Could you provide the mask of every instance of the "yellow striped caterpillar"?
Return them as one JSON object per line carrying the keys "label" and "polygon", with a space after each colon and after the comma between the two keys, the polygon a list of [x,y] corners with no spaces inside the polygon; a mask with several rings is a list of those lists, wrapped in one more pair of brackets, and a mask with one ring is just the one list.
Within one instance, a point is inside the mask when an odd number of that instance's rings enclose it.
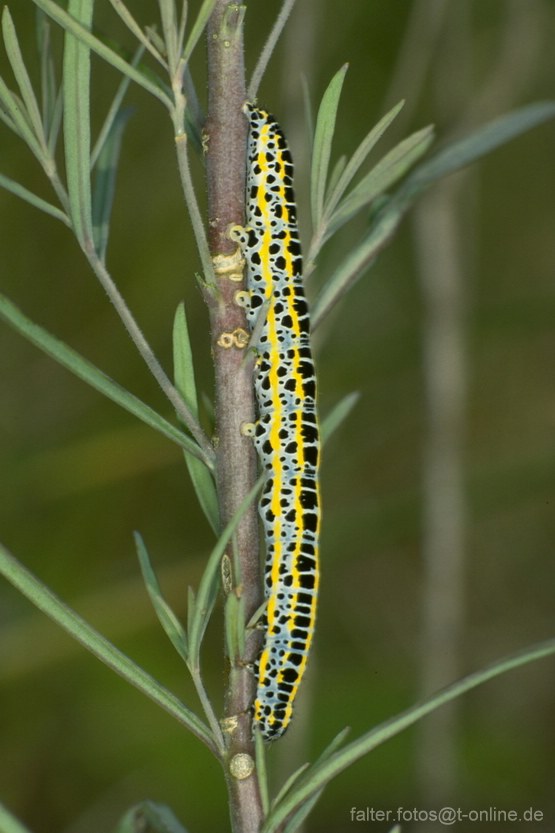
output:
{"label": "yellow striped caterpillar", "polygon": [[264,644],[256,669],[258,681],[253,717],[266,741],[280,737],[291,720],[294,699],[306,666],[314,629],[319,578],[318,541],[320,520],[318,475],[319,435],[316,408],[316,383],[309,338],[309,315],[302,282],[302,262],[292,181],[294,168],[284,134],[272,115],[247,103],[244,109],[249,121],[246,208],[246,229],[233,229],[233,237],[240,243],[247,263],[247,284],[250,300],[246,307],[249,326],[257,331],[254,384],[259,413],[253,438],[265,477],[259,509],[265,531],[266,556],[264,580],[266,603]]}

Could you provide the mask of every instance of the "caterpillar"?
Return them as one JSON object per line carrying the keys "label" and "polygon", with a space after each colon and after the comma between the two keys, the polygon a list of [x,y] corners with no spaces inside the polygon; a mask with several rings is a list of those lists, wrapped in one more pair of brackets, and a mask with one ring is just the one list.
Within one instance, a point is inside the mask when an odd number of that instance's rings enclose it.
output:
{"label": "caterpillar", "polygon": [[251,332],[255,331],[257,357],[254,370],[254,385],[259,417],[254,429],[254,441],[265,479],[259,507],[265,533],[266,553],[264,588],[267,604],[264,621],[265,633],[262,651],[255,668],[258,679],[253,718],[266,741],[280,737],[290,723],[295,698],[306,666],[314,629],[319,579],[318,541],[320,522],[318,471],[319,461],[319,433],[316,406],[316,382],[311,352],[309,314],[302,281],[302,260],[293,187],[293,165],[285,136],[272,114],[246,103],[244,110],[249,122],[247,157],[246,227],[234,235],[242,247],[247,265],[247,285],[249,297],[246,312]]}

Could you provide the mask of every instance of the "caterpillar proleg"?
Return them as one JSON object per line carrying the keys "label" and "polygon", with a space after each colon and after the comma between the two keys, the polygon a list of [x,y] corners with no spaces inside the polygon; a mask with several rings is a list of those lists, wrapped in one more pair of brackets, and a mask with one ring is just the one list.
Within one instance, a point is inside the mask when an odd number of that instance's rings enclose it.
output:
{"label": "caterpillar proleg", "polygon": [[253,717],[265,740],[277,739],[285,730],[291,719],[294,700],[304,672],[313,635],[319,579],[318,540],[320,521],[318,474],[319,456],[319,435],[316,408],[316,383],[310,345],[309,315],[302,282],[302,262],[293,189],[293,164],[284,134],[271,114],[248,104],[244,106],[249,123],[246,216],[246,229],[235,236],[242,246],[247,265],[247,285],[251,301],[246,308],[251,333],[260,314],[265,316],[258,331],[254,384],[259,413],[253,438],[265,478],[259,509],[265,531],[266,557],[264,577],[266,602],[264,645],[256,667],[258,682]]}

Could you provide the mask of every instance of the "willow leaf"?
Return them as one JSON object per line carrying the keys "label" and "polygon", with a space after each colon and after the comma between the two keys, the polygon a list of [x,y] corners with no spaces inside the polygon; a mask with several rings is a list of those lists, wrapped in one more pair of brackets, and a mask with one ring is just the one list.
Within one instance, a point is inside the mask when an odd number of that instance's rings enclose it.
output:
{"label": "willow leaf", "polygon": [[143,402],[110,378],[72,349],[26,317],[15,305],[0,293],[0,318],[4,320],[32,343],[75,375],[148,425],[161,433],[194,455],[201,457],[202,452],[195,442]]}
{"label": "willow leaf", "polygon": [[379,253],[392,238],[405,212],[401,207],[394,206],[380,212],[370,232],[359,245],[355,247],[332,275],[323,288],[312,308],[312,329],[316,328],[340,299],[357,281]]}
{"label": "willow leaf", "polygon": [[170,808],[161,804],[146,800],[128,810],[113,833],[159,833],[187,833]]}
{"label": "willow leaf", "polygon": [[331,151],[340,96],[348,66],[346,63],[332,79],[322,98],[318,113],[315,130],[312,154],[311,173],[311,207],[313,228],[319,228],[321,224]]}
{"label": "willow leaf", "polygon": [[71,33],[109,64],[132,80],[163,103],[170,110],[173,101],[164,88],[161,81],[154,83],[147,75],[130,65],[117,53],[96,37],[78,22],[72,15],[67,12],[53,0],[31,0],[44,12],[67,31]]}
{"label": "willow leaf", "polygon": [[228,523],[219,538],[208,559],[194,602],[194,610],[190,618],[188,637],[189,641],[189,667],[193,671],[199,668],[199,657],[201,643],[213,609],[219,585],[221,559],[236,528],[244,514],[252,503],[262,486],[262,476],[243,500],[232,518]]}
{"label": "willow leaf", "polygon": [[362,141],[347,163],[341,175],[333,187],[330,181],[329,196],[326,202],[325,212],[327,216],[331,216],[342,196],[376,144],[396,117],[404,105],[404,101],[401,101],[386,114],[382,118],[372,129]]}
{"label": "willow leaf", "polygon": [[[328,193],[331,194],[335,191],[345,171],[347,165],[348,159],[346,155],[342,155],[335,164],[329,176],[328,189]],[[330,198],[327,198],[324,210],[325,215],[328,213],[328,207],[330,203]]]}
{"label": "willow leaf", "polygon": [[[176,386],[193,416],[198,420],[199,413],[195,378],[193,360],[184,305],[180,303],[175,315],[173,335],[174,365],[174,373]],[[217,534],[219,530],[219,512],[218,501],[214,481],[211,474],[202,461],[185,453],[185,460],[198,501],[213,531]]]}
{"label": "willow leaf", "polygon": [[263,811],[265,816],[268,814],[270,807],[270,800],[268,782],[268,776],[266,760],[266,749],[264,740],[260,731],[254,731],[255,755],[255,760],[256,766],[255,773],[257,778]]}
{"label": "willow leaf", "polygon": [[392,237],[403,216],[421,193],[437,180],[461,169],[531,129],[555,117],[555,102],[541,102],[521,108],[491,122],[475,131],[471,135],[451,144],[424,163],[415,168],[376,214],[370,232],[338,268],[324,287],[312,308],[312,326],[316,327],[338,301],[354,284]]}
{"label": "willow leaf", "polygon": [[202,35],[212,12],[216,6],[217,0],[204,0],[197,15],[186,42],[183,53],[183,62],[187,63],[195,47]]}
{"label": "willow leaf", "polygon": [[0,833],[30,833],[29,828],[25,827],[17,818],[10,813],[4,805],[0,804]]}
{"label": "willow leaf", "polygon": [[92,206],[92,219],[95,248],[102,262],[105,262],[109,237],[110,221],[115,190],[115,185],[120,152],[124,130],[131,113],[131,109],[120,110],[110,124],[110,130],[103,143],[96,165]]}
{"label": "willow leaf", "polygon": [[401,178],[428,149],[433,139],[433,127],[426,127],[405,139],[389,152],[377,164],[355,187],[342,201],[330,219],[328,229],[324,239],[330,236],[351,219],[360,210],[371,203]]}
{"label": "willow leaf", "polygon": [[5,48],[13,73],[18,85],[28,118],[35,135],[40,143],[44,143],[44,132],[40,110],[24,60],[22,55],[13,21],[8,7],[5,6],[2,15],[2,28]]}
{"label": "willow leaf", "polygon": [[467,676],[447,687],[431,697],[379,725],[325,759],[313,765],[299,780],[292,789],[273,809],[262,828],[262,833],[273,833],[279,829],[285,820],[308,800],[317,794],[336,776],[377,747],[398,734],[438,708],[493,678],[529,663],[555,654],[555,639],[550,639],[495,662],[483,669]]}
{"label": "willow leaf", "polygon": [[[64,143],[68,193],[72,223],[76,235],[82,247],[87,251],[93,244],[92,203],[90,173],[90,48],[70,32],[66,30],[64,46],[63,88],[64,92]],[[89,31],[92,23],[93,7],[93,0],[70,0],[68,9],[70,15],[74,17],[85,30]]]}
{"label": "willow leaf", "polygon": [[143,669],[130,659],[93,628],[32,574],[0,544],[0,573],[39,609],[54,621],[107,666],[169,713],[211,749],[215,751],[213,739],[208,727],[172,693],[165,688]]}
{"label": "willow leaf", "polygon": [[175,4],[175,0],[158,0],[160,15],[162,26],[163,39],[165,46],[165,52],[167,56],[167,63],[171,76],[175,73],[180,56],[179,53],[178,39],[179,35],[177,19],[177,13]]}
{"label": "willow leaf", "polygon": [[492,121],[474,131],[468,136],[460,140],[453,142],[417,168],[409,175],[395,196],[396,202],[401,205],[411,204],[415,197],[434,182],[465,167],[519,136],[555,117],[555,101],[534,103],[518,109]]}
{"label": "willow leaf", "polygon": [[9,89],[2,78],[0,76],[0,107],[3,112],[2,121],[24,140],[34,155],[44,167],[47,163],[43,147],[36,137],[22,100],[13,92]]}
{"label": "willow leaf", "polygon": [[224,622],[225,620],[225,633],[226,655],[232,667],[236,662],[237,658],[244,656],[245,646],[245,616],[244,599],[231,592],[226,596]]}
{"label": "willow leaf", "polygon": [[170,641],[183,660],[187,661],[188,654],[186,633],[178,618],[164,598],[146,546],[140,533],[136,532],[134,535],[137,552],[142,573],[146,588],[159,621]]}
{"label": "willow leaf", "polygon": [[[294,833],[308,816],[312,809],[319,799],[323,790],[320,790],[305,801],[293,815],[289,819],[284,829],[283,833]],[[342,744],[350,730],[347,726],[337,734],[328,745],[317,759],[316,763],[323,762],[333,754]],[[290,777],[276,798],[276,805],[300,778],[301,775],[306,772],[310,765],[305,763]]]}
{"label": "willow leaf", "polygon": [[321,428],[322,443],[326,444],[332,435],[342,424],[347,418],[356,405],[360,398],[360,392],[352,392],[343,397],[331,410],[322,421]]}
{"label": "willow leaf", "polygon": [[71,224],[68,216],[60,209],[56,206],[44,200],[20,184],[11,179],[0,174],[0,187],[10,192],[47,214],[62,222],[69,227]]}
{"label": "willow leaf", "polygon": [[36,32],[37,46],[40,57],[41,105],[45,135],[50,139],[55,118],[56,104],[58,97],[55,68],[55,64],[52,53],[50,25],[46,15],[41,10],[37,9],[36,14]]}
{"label": "willow leaf", "polygon": [[[118,117],[124,97],[128,89],[131,79],[124,75],[118,87],[94,146],[91,155],[91,169],[93,169],[106,141],[108,141],[113,129],[113,123]],[[134,55],[130,66],[137,67],[144,53],[144,48],[140,45]]]}

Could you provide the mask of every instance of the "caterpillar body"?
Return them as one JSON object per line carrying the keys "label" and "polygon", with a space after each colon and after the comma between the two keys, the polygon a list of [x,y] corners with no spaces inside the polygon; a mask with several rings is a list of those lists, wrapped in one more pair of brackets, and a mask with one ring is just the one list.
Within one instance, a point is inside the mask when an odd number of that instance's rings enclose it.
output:
{"label": "caterpillar body", "polygon": [[272,115],[247,103],[244,110],[249,121],[247,187],[247,227],[235,237],[241,243],[247,264],[247,283],[250,300],[246,313],[251,331],[255,328],[257,357],[254,372],[254,387],[259,411],[253,439],[266,478],[259,506],[266,538],[265,595],[267,601],[264,644],[256,669],[258,680],[253,717],[266,741],[281,736],[292,718],[293,702],[306,667],[314,630],[319,579],[318,542],[320,519],[318,474],[319,456],[319,434],[316,407],[316,383],[310,345],[309,314],[302,281],[302,261],[292,180],[293,166],[285,136]]}

